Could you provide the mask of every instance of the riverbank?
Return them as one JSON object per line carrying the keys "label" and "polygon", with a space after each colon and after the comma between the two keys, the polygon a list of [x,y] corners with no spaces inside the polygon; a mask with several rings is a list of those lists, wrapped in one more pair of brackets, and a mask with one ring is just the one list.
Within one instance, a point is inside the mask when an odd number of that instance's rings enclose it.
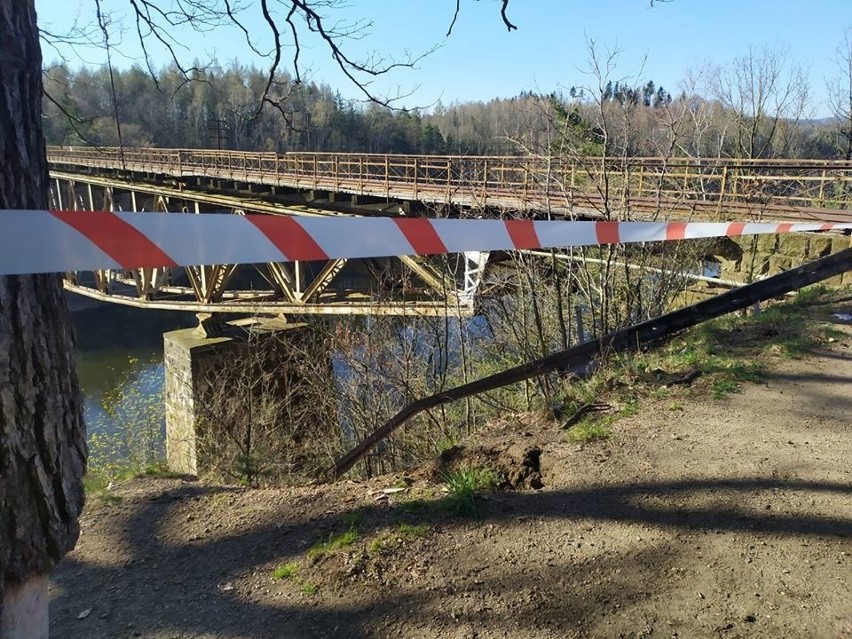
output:
{"label": "riverbank", "polygon": [[[769,367],[738,393],[723,392],[722,377],[668,386],[606,425],[611,437],[570,439],[559,422],[537,416],[506,417],[450,453],[405,475],[275,490],[252,490],[171,479],[134,479],[87,504],[80,542],[55,573],[51,589],[51,632],[60,637],[232,638],[265,637],[549,637],[852,637],[852,437],[852,329],[838,319],[827,342],[796,360],[772,351],[777,335],[766,335]],[[470,486],[513,478],[516,489],[488,490],[473,502],[462,489],[444,482],[466,468],[488,468],[502,477],[468,476]],[[849,302],[827,310],[852,313]]]}

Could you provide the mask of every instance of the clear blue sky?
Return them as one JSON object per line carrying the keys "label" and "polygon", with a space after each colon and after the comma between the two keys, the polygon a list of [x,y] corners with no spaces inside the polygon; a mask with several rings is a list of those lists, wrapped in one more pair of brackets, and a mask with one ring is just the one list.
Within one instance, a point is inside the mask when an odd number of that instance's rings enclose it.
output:
{"label": "clear blue sky", "polygon": [[[640,75],[677,94],[686,70],[699,68],[707,61],[720,65],[747,52],[749,47],[782,46],[809,74],[812,95],[811,115],[826,116],[825,79],[837,73],[832,60],[845,28],[852,27],[852,0],[675,0],[650,4],[648,0],[510,0],[509,17],[519,28],[510,34],[499,19],[500,0],[462,0],[462,9],[451,38],[443,39],[455,8],[455,0],[349,0],[349,6],[329,12],[329,21],[364,19],[372,22],[369,37],[344,44],[355,58],[374,51],[398,57],[407,50],[417,54],[440,42],[441,47],[418,64],[416,70],[403,70],[374,82],[377,93],[417,90],[402,102],[410,106],[429,105],[439,99],[445,103],[513,96],[523,90],[550,91],[588,82],[581,70],[586,64],[586,38],[594,39],[603,48],[618,46],[621,51],[616,78]],[[241,34],[232,29],[201,35],[181,32],[179,53],[185,60],[217,58],[222,65],[235,59],[246,64],[264,63],[250,52]],[[327,49],[315,40],[307,40],[301,57],[313,80],[329,83],[348,98],[360,95],[334,67]],[[82,22],[90,18],[94,0],[36,0],[40,22],[59,32],[78,17]],[[134,45],[128,0],[102,0],[106,10],[126,20],[121,46],[127,56],[114,58],[116,66],[127,66],[140,58],[138,46]],[[258,9],[253,4],[243,16],[258,48],[272,46]],[[97,52],[80,50],[77,54],[90,64],[103,60]],[[164,64],[167,58],[160,49],[154,55],[156,64]],[[46,62],[57,58],[55,52],[45,49]]]}

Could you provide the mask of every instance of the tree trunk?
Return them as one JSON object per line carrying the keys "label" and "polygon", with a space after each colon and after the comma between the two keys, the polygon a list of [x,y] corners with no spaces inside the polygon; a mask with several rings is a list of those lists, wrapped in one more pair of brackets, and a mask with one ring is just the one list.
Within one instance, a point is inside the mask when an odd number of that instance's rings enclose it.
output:
{"label": "tree trunk", "polygon": [[[0,277],[0,480],[0,639],[47,636],[46,574],[75,545],[79,532],[78,519],[83,503],[82,476],[85,470],[86,450],[82,407],[74,364],[72,332],[59,278],[54,275]],[[33,0],[1,0],[0,5],[0,159],[0,208],[43,209],[47,206],[48,175],[41,119],[41,57]]]}

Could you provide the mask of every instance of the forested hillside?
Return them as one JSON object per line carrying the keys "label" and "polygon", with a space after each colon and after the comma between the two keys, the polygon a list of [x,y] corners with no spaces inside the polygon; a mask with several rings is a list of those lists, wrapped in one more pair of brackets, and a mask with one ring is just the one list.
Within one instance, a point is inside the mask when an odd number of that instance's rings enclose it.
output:
{"label": "forested hillside", "polygon": [[60,64],[45,71],[45,132],[49,145],[78,145],[82,144],[235,149],[242,150],[376,152],[435,154],[491,154],[544,153],[571,138],[590,153],[598,153],[606,145],[608,154],[834,158],[844,156],[845,132],[838,121],[807,121],[804,108],[744,108],[741,100],[720,90],[713,95],[682,91],[674,95],[652,81],[633,87],[624,82],[602,82],[597,94],[578,88],[546,94],[529,93],[482,102],[436,104],[421,110],[390,109],[379,105],[345,100],[330,85],[310,83],[294,85],[288,76],[279,77],[270,102],[258,109],[267,79],[260,69],[235,65],[195,72],[190,83],[176,69],[164,68],[153,77],[140,67],[114,71],[114,93],[107,68],[72,70]]}

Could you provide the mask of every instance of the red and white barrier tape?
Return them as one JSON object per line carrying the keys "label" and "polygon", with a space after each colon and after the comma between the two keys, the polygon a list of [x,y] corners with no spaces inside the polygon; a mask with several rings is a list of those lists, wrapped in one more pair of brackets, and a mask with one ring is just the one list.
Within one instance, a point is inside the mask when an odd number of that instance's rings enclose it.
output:
{"label": "red and white barrier tape", "polygon": [[102,269],[296,261],[456,253],[464,252],[551,248],[764,234],[852,229],[852,223],[789,223],[617,222],[438,219],[369,217],[298,217],[257,215],[160,213],[0,210],[0,271],[1,275]]}

